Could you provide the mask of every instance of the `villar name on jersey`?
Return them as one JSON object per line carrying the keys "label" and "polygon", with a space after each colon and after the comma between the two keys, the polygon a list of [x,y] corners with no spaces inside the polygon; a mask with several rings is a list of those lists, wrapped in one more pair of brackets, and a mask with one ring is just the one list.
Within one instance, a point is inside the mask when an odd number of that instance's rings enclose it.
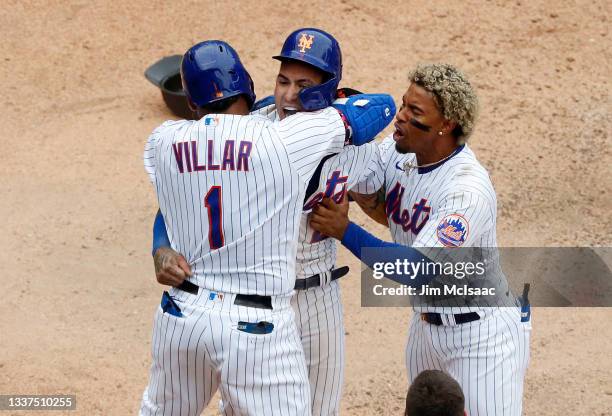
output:
{"label": "villar name on jersey", "polygon": [[241,140],[236,145],[235,140],[227,140],[225,143],[221,160],[215,160],[214,144],[214,140],[207,140],[206,143],[200,143],[200,149],[198,152],[198,142],[191,140],[174,143],[172,145],[174,156],[180,173],[203,171],[207,170],[212,171],[218,170],[243,171],[249,171],[248,161],[251,153],[253,143],[250,141]]}

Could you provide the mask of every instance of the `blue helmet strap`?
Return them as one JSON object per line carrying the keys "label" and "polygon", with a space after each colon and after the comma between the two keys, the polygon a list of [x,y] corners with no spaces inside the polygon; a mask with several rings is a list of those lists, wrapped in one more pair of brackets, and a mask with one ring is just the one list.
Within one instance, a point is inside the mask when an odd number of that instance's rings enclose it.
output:
{"label": "blue helmet strap", "polygon": [[299,94],[299,99],[304,111],[313,111],[322,109],[330,106],[335,99],[337,88],[339,81],[334,75],[332,78],[321,84],[303,89]]}

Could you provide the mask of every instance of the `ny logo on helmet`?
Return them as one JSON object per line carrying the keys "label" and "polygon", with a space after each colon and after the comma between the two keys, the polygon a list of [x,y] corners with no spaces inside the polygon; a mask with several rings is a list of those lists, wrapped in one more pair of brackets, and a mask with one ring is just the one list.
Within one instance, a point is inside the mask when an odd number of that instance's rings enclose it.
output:
{"label": "ny logo on helmet", "polygon": [[312,44],[314,39],[314,35],[310,35],[302,34],[299,40],[298,47],[300,48],[300,52],[305,53],[307,49],[311,49]]}
{"label": "ny logo on helmet", "polygon": [[216,83],[214,81],[213,84],[215,91],[215,96],[216,98],[220,98],[223,97],[223,92],[219,90],[219,89]]}

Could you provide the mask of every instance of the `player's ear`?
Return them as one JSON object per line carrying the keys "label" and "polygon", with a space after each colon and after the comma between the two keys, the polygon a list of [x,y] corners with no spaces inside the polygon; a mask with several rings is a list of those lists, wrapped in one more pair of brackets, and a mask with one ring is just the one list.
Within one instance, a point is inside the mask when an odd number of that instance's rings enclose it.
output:
{"label": "player's ear", "polygon": [[457,122],[444,119],[443,124],[442,122],[442,127],[441,131],[443,131],[444,135],[451,134],[457,125]]}

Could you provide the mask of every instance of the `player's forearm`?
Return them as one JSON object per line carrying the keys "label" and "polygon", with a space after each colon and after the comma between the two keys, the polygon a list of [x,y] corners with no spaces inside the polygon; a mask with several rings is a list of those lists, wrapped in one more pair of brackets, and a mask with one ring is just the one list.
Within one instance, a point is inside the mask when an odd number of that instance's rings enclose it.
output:
{"label": "player's forearm", "polygon": [[380,224],[388,227],[388,221],[383,204],[378,204],[376,208],[361,208],[369,217],[375,221]]}
{"label": "player's forearm", "polygon": [[155,255],[155,252],[161,247],[171,247],[170,243],[169,238],[166,231],[165,222],[160,210],[158,209],[155,219],[153,229],[153,234],[152,255]]}
{"label": "player's forearm", "polygon": [[[342,239],[341,243],[370,268],[374,268],[374,263],[394,263],[398,260],[406,260],[411,263],[430,262],[432,261],[414,248],[381,240],[371,234],[356,224],[349,222]],[[435,276],[431,274],[419,272],[412,275],[403,274],[399,275],[391,274],[385,274],[385,277],[402,284],[414,287],[419,287],[427,283]],[[362,253],[362,248],[373,248],[378,249],[375,256],[367,256]]]}
{"label": "player's forearm", "polygon": [[374,194],[360,194],[349,190],[349,195],[359,206],[365,214],[378,223],[388,227],[388,222],[385,210],[384,197],[384,190],[381,189],[380,191]]}

